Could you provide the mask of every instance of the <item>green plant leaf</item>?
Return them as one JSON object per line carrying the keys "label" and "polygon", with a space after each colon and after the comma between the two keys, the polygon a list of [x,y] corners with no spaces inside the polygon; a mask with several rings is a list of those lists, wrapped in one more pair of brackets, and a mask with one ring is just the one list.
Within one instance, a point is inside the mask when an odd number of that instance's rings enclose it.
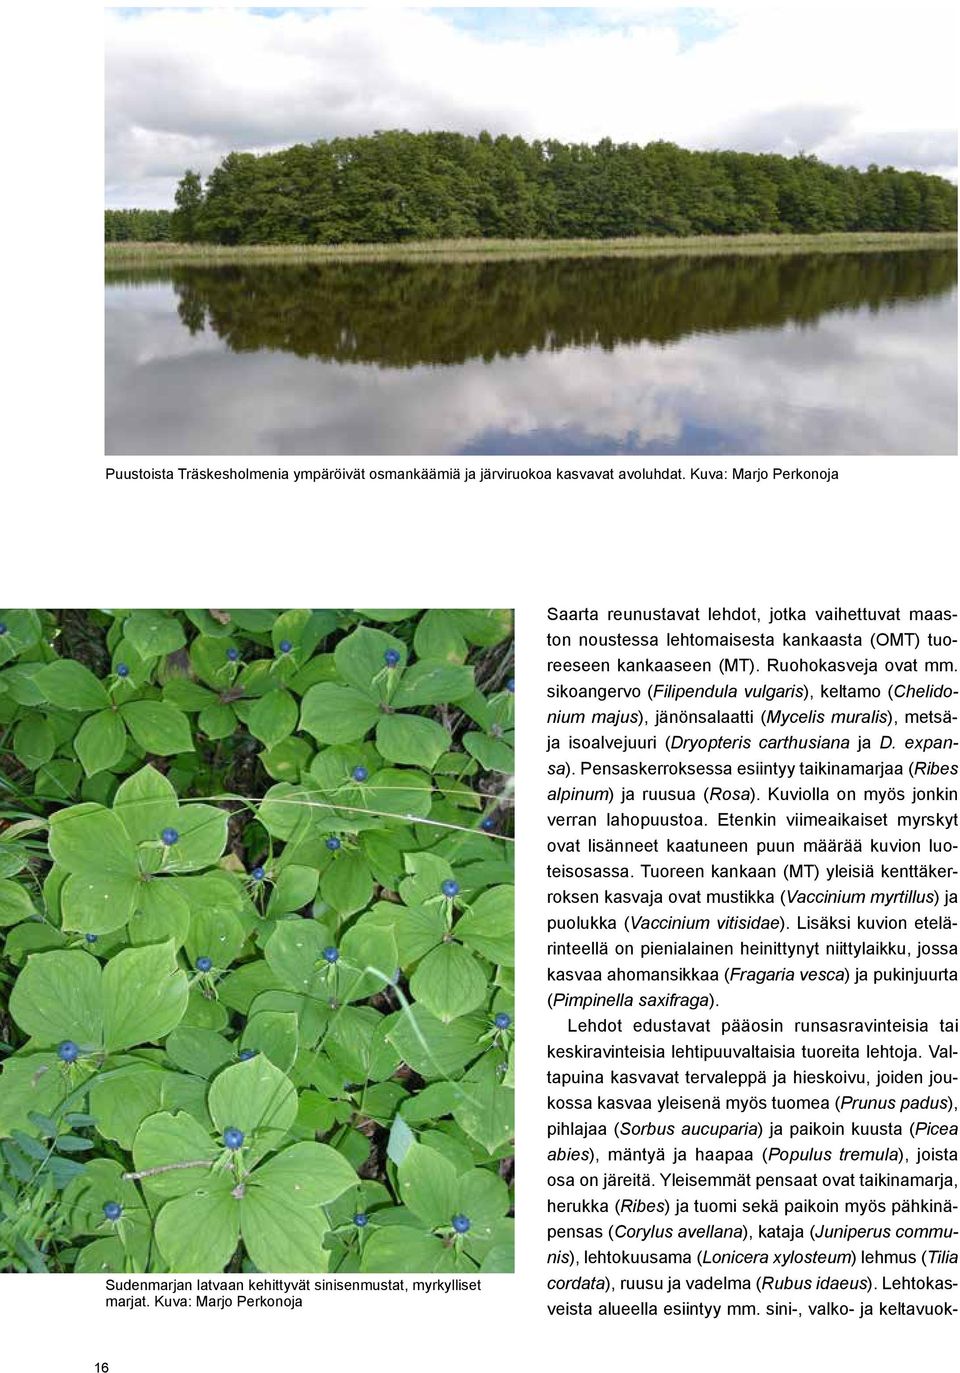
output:
{"label": "green plant leaf", "polygon": [[426,955],[411,978],[410,986],[416,1000],[445,1023],[476,1009],[485,1000],[487,993],[486,978],[475,958],[463,947],[454,943],[443,943]]}
{"label": "green plant leaf", "polygon": [[369,1273],[425,1273],[453,1271],[455,1263],[453,1251],[445,1246],[440,1238],[401,1225],[378,1228],[365,1244],[361,1260],[360,1272]]}
{"label": "green plant leaf", "polygon": [[455,702],[467,695],[474,689],[473,668],[426,660],[421,660],[405,672],[391,701],[394,708],[399,709]]}
{"label": "green plant leaf", "polygon": [[172,880],[154,880],[149,882],[137,884],[134,911],[129,920],[128,931],[130,942],[134,945],[163,943],[171,939],[178,950],[186,941],[190,926],[190,905]]}
{"label": "green plant leaf", "polygon": [[410,764],[428,769],[432,768],[439,758],[450,747],[450,736],[447,730],[435,722],[424,717],[407,714],[395,714],[381,717],[376,730],[377,748],[382,756],[390,762]]}
{"label": "green plant leaf", "polygon": [[404,866],[407,874],[399,885],[399,892],[405,904],[411,906],[445,907],[446,899],[442,891],[443,883],[455,877],[454,870],[448,861],[440,855],[429,852],[416,851],[404,854]]}
{"label": "green plant leaf", "polygon": [[35,675],[33,680],[45,699],[58,708],[73,711],[91,711],[103,709],[110,704],[108,695],[102,684],[91,671],[79,663],[69,659],[60,659],[41,668]]}
{"label": "green plant leaf", "polygon": [[470,1242],[492,1239],[495,1225],[506,1215],[510,1205],[509,1191],[502,1178],[485,1169],[474,1168],[458,1177],[457,1184],[456,1211],[470,1219]]}
{"label": "green plant leaf", "polygon": [[306,905],[314,899],[318,888],[319,876],[316,868],[293,864],[284,868],[278,875],[269,899],[267,910],[268,916],[276,916],[295,911]]}
{"label": "green plant leaf", "polygon": [[219,703],[206,707],[198,714],[197,727],[200,733],[210,739],[217,740],[231,737],[237,727],[237,717],[231,706]]}
{"label": "green plant leaf", "polygon": [[298,1019],[295,1013],[267,1010],[261,1010],[251,1015],[244,1029],[241,1041],[242,1049],[264,1054],[282,1073],[289,1073],[296,1061],[298,1050]]}
{"label": "green plant leaf", "polygon": [[388,665],[384,656],[388,653],[397,653],[399,657],[392,670],[394,674],[399,673],[406,662],[407,650],[402,641],[383,631],[361,626],[340,641],[334,652],[334,658],[339,676],[351,686],[378,700],[385,700]]}
{"label": "green plant leaf", "polygon": [[99,1047],[102,1037],[102,1006],[100,990],[101,965],[89,954],[79,951],[55,950],[30,956],[10,995],[10,1013],[22,1030],[42,1045],[53,1045],[71,1039],[83,1049]]}
{"label": "green plant leaf", "polygon": [[260,758],[264,768],[270,777],[278,781],[297,782],[308,767],[313,756],[313,748],[309,742],[298,737],[291,736],[284,739],[275,746],[261,752]]}
{"label": "green plant leaf", "polygon": [[135,611],[124,623],[124,635],[143,660],[171,654],[185,645],[186,637],[182,627],[176,619],[161,611]]}
{"label": "green plant leaf", "polygon": [[61,947],[66,943],[66,938],[61,931],[50,926],[32,920],[15,926],[7,931],[4,942],[4,955],[15,966],[22,966],[29,953]]}
{"label": "green plant leaf", "polygon": [[414,637],[414,646],[419,659],[429,659],[449,664],[462,665],[468,653],[467,644],[459,628],[456,612],[445,610],[427,610],[418,622]]}
{"label": "green plant leaf", "polygon": [[[32,1117],[38,1114],[50,1114],[56,1111],[72,1089],[63,1072],[63,1066],[55,1054],[47,1052],[31,1052],[6,1059],[0,1072],[0,1139],[10,1136],[13,1130],[18,1129],[37,1135],[37,1128]],[[74,1067],[75,1081],[82,1082],[93,1070],[81,1062]]]}
{"label": "green plant leaf", "polygon": [[176,843],[169,847],[163,865],[164,871],[174,873],[190,873],[217,863],[226,845],[229,816],[228,812],[216,806],[196,802],[180,808],[173,826],[178,831],[179,837]]}
{"label": "green plant leaf", "polygon": [[454,612],[460,629],[471,644],[484,647],[491,647],[501,642],[511,634],[513,623],[513,612],[509,609],[462,609]]}
{"label": "green plant leaf", "polygon": [[0,637],[0,667],[39,643],[42,631],[41,622],[35,610],[29,609],[11,609],[0,612],[2,621],[6,627],[6,633]]}
{"label": "green plant leaf", "polygon": [[287,691],[278,689],[268,692],[254,702],[246,718],[246,722],[251,733],[269,748],[278,744],[289,736],[296,727],[299,713],[295,698]]}
{"label": "green plant leaf", "polygon": [[14,881],[0,878],[0,927],[13,925],[30,918],[34,914],[33,904],[27,890]]}
{"label": "green plant leaf", "polygon": [[469,1061],[477,1057],[483,1047],[479,1040],[487,1029],[487,1022],[480,1016],[463,1016],[446,1025],[421,1005],[415,1004],[397,1013],[385,1027],[387,1040],[393,1045],[402,1059],[416,1072],[429,1081],[458,1075]]}
{"label": "green plant leaf", "polygon": [[68,873],[92,873],[136,877],[139,872],[136,850],[128,834],[115,813],[95,803],[84,803],[55,812],[50,821],[50,852],[54,861]]}
{"label": "green plant leaf", "polygon": [[61,894],[61,907],[64,929],[100,935],[119,929],[133,917],[143,889],[137,878],[109,873],[88,872],[70,874],[65,881]]}
{"label": "green plant leaf", "polygon": [[158,1041],[178,1024],[186,1008],[188,993],[187,977],[177,966],[174,943],[171,939],[167,943],[123,950],[108,961],[104,968],[102,985],[104,1044],[107,1051],[113,1052],[136,1045]]}
{"label": "green plant leaf", "polygon": [[397,1170],[400,1199],[430,1230],[449,1225],[456,1211],[458,1182],[456,1171],[446,1158],[434,1150],[414,1142],[407,1150]]}
{"label": "green plant leaf", "polygon": [[380,991],[393,980],[399,959],[393,930],[354,924],[341,939],[338,987],[338,998],[349,1001],[364,1000]]}
{"label": "green plant leaf", "polygon": [[14,731],[13,750],[18,760],[30,771],[35,771],[54,756],[57,745],[57,741],[50,723],[43,716],[33,715],[21,720]]}
{"label": "green plant leaf", "polygon": [[192,751],[194,747],[188,718],[183,712],[166,702],[145,700],[129,702],[119,708],[127,727],[137,743],[149,753],[163,756]]}
{"label": "green plant leaf", "polygon": [[326,1035],[326,1045],[329,1056],[344,1073],[344,1079],[357,1082],[380,1081],[392,1075],[398,1065],[399,1056],[395,1048],[384,1039],[382,1018],[373,1008],[348,1006],[339,1010],[331,1020]]}
{"label": "green plant leaf", "polygon": [[351,914],[363,908],[371,899],[373,892],[373,879],[365,859],[360,854],[340,852],[324,873],[320,883],[320,892],[324,901],[341,915]]}
{"label": "green plant leaf", "polygon": [[163,699],[179,709],[187,712],[200,711],[217,703],[217,697],[213,691],[185,678],[175,677],[165,683],[163,689]]}
{"label": "green plant leaf", "polygon": [[328,965],[322,959],[323,950],[329,943],[329,937],[319,924],[310,920],[291,919],[279,922],[267,943],[265,953],[269,968],[281,984],[301,994],[322,996],[327,983]]}
{"label": "green plant leaf", "polygon": [[356,929],[372,927],[389,930],[396,944],[398,964],[404,969],[421,957],[441,941],[446,931],[446,919],[440,903],[430,907],[407,907],[394,902],[378,902],[357,921]]}
{"label": "green plant leaf", "polygon": [[501,739],[477,732],[467,732],[463,738],[463,744],[466,749],[486,770],[512,774],[515,769],[514,749]]}
{"label": "green plant leaf", "polygon": [[157,1244],[170,1271],[176,1273],[194,1273],[221,1272],[230,1259],[239,1241],[239,1205],[232,1193],[231,1178],[225,1174],[215,1174],[192,1190],[165,1203],[157,1216],[155,1231]]}
{"label": "green plant leaf", "polygon": [[261,1272],[323,1272],[328,1257],[322,1242],[329,1224],[322,1208],[359,1183],[356,1174],[341,1154],[324,1144],[306,1142],[290,1145],[254,1171],[247,1184],[241,1204],[241,1222],[243,1238],[251,1258]]}
{"label": "green plant leaf", "polygon": [[103,710],[87,717],[82,724],[74,740],[74,747],[88,777],[110,768],[119,762],[125,752],[127,735],[122,720],[111,710]]}
{"label": "green plant leaf", "polygon": [[454,1118],[464,1131],[492,1153],[511,1138],[513,1131],[514,1091],[502,1085],[499,1069],[502,1055],[495,1051],[483,1056],[465,1075],[460,1084],[460,1098],[454,1108]]}
{"label": "green plant leaf", "polygon": [[403,1160],[410,1148],[415,1142],[415,1136],[406,1121],[399,1115],[392,1121],[387,1147],[387,1153],[390,1160],[399,1165]]}
{"label": "green plant leaf", "polygon": [[253,1058],[224,1069],[212,1082],[208,1099],[209,1110],[216,1129],[220,1132],[230,1127],[242,1130],[247,1138],[244,1147],[245,1158],[253,1160],[278,1147],[296,1117],[297,1109],[296,1091],[289,1079],[261,1052]]}
{"label": "green plant leaf", "polygon": [[152,766],[147,765],[124,780],[118,787],[113,804],[114,815],[119,819],[133,844],[158,841],[164,829],[177,826],[179,806],[176,791],[170,781]]}
{"label": "green plant leaf", "polygon": [[184,1073],[169,1071],[159,1066],[134,1057],[126,1059],[114,1059],[122,1065],[94,1078],[90,1085],[90,1110],[94,1117],[98,1134],[115,1141],[125,1150],[131,1150],[137,1133],[144,1120],[155,1112],[181,1110],[203,1123],[207,1123],[205,1104],[205,1083]]}
{"label": "green plant leaf", "polygon": [[410,769],[388,769],[379,770],[370,777],[365,789],[365,807],[369,814],[407,818],[423,818],[430,814],[432,800],[430,779],[421,773]]}
{"label": "green plant leaf", "polygon": [[192,905],[188,934],[185,943],[191,963],[194,967],[199,957],[210,957],[216,969],[225,969],[239,957],[245,941],[245,932],[240,921],[234,912],[222,905],[203,903],[202,898]]}
{"label": "green plant leaf", "polygon": [[[425,1087],[415,1095],[408,1098],[401,1105],[402,1120],[415,1124],[451,1114],[456,1098],[457,1089],[455,1082],[441,1081]],[[426,1138],[425,1143],[432,1142]],[[468,1157],[471,1164],[473,1160]]]}
{"label": "green plant leaf", "polygon": [[315,738],[318,742],[332,744],[346,743],[361,739],[373,728],[379,717],[379,707],[366,695],[354,687],[322,682],[309,688],[302,698],[300,727]]}
{"label": "green plant leaf", "polygon": [[165,1048],[168,1056],[175,1065],[187,1072],[206,1079],[220,1068],[235,1060],[235,1051],[233,1045],[215,1030],[189,1026],[180,1023],[167,1037]]}
{"label": "green plant leaf", "polygon": [[62,803],[72,801],[78,792],[82,771],[80,764],[64,759],[54,758],[48,763],[41,766],[36,772],[34,792],[36,796]]}
{"label": "green plant leaf", "polygon": [[222,1154],[222,1148],[213,1138],[210,1130],[188,1113],[163,1111],[146,1117],[137,1131],[132,1148],[136,1171],[151,1173],[142,1180],[145,1191],[154,1197],[174,1197],[194,1192],[212,1179],[211,1166]]}
{"label": "green plant leaf", "polygon": [[362,609],[356,613],[379,622],[388,623],[395,623],[405,620],[418,613],[417,609]]}
{"label": "green plant leaf", "polygon": [[456,924],[454,935],[468,947],[496,963],[512,966],[514,961],[514,888],[507,884],[488,889],[478,896]]}

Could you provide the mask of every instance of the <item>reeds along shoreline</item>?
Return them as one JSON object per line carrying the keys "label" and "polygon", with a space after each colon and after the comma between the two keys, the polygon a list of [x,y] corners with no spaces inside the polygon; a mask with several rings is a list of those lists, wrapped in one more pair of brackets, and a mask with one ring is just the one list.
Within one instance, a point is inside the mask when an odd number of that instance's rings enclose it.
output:
{"label": "reeds along shoreline", "polygon": [[858,232],[802,235],[776,234],[730,236],[658,237],[582,240],[510,240],[478,239],[442,240],[389,244],[291,245],[276,244],[238,245],[116,242],[105,244],[105,266],[145,266],[158,267],[195,263],[205,265],[266,262],[301,263],[344,260],[374,261],[431,260],[467,261],[530,258],[640,257],[690,255],[751,255],[891,251],[956,248],[958,237],[956,231],[919,233]]}

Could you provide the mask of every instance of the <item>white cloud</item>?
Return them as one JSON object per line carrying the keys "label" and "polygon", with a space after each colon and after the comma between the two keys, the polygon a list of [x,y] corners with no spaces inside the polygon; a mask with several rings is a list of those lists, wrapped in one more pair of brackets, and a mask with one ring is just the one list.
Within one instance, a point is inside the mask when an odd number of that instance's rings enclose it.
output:
{"label": "white cloud", "polygon": [[597,12],[597,24],[542,23],[544,11],[533,13],[529,27],[514,21],[499,38],[494,28],[457,25],[450,13],[388,7],[283,14],[272,18],[243,9],[106,11],[108,204],[169,205],[175,182],[188,164],[206,173],[231,149],[257,150],[381,128],[440,128],[592,141],[604,136],[640,143],[661,137],[692,147],[734,146],[788,152],[802,148],[826,159],[865,165],[871,161],[953,174],[956,161],[952,20],[946,7],[914,4],[910,8],[837,2],[831,5],[717,4],[696,22],[698,41],[691,42],[691,10],[667,11],[657,4]]}

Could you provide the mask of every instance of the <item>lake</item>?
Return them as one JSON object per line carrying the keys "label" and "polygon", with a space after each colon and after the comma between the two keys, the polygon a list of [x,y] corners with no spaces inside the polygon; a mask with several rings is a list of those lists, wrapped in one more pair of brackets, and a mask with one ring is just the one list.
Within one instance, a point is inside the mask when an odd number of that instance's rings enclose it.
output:
{"label": "lake", "polygon": [[106,284],[106,452],[110,455],[661,455],[950,454],[957,449],[957,261],[953,250],[912,251],[453,262],[376,261],[108,270]]}

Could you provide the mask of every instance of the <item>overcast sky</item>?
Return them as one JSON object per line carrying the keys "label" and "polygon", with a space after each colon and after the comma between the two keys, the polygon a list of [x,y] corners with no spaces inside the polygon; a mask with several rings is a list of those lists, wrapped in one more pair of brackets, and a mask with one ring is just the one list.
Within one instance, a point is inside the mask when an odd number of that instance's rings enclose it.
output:
{"label": "overcast sky", "polygon": [[229,150],[264,151],[298,142],[393,128],[480,131],[575,141],[668,139],[688,147],[814,153],[822,160],[865,167],[871,162],[956,176],[954,41],[947,6],[846,3],[781,5],[765,2],[668,9],[661,3],[614,9],[402,9],[396,6],[361,9],[115,9],[106,12],[106,196],[108,206],[169,207],[176,182],[188,166],[207,174]]}

